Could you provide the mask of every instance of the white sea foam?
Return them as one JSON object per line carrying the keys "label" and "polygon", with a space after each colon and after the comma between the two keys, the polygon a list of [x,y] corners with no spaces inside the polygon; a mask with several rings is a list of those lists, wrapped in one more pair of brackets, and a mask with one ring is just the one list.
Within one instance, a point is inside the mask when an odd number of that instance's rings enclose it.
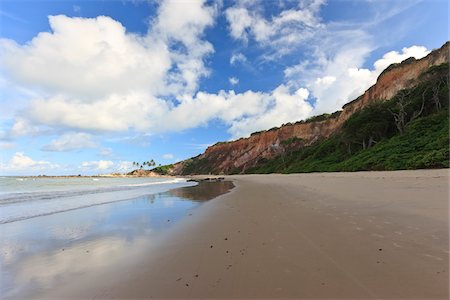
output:
{"label": "white sea foam", "polygon": [[[130,184],[124,186],[130,187],[147,186],[158,184],[161,184],[161,182],[150,182],[146,183],[142,183]],[[168,184],[172,183],[176,183],[185,182],[186,180],[182,178],[176,178],[174,179],[165,181],[164,183]]]}

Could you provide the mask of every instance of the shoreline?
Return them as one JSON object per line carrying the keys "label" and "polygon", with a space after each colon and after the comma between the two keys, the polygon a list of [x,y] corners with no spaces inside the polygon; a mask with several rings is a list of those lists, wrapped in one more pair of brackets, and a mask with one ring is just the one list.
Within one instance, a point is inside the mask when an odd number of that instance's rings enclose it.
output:
{"label": "shoreline", "polygon": [[99,275],[89,274],[82,284],[78,283],[55,290],[42,297],[107,298],[349,298],[448,298],[448,253],[448,187],[449,171],[442,170],[379,172],[294,174],[288,175],[247,175],[225,176],[237,186],[230,191],[204,204],[194,212],[192,217],[183,219],[144,252],[124,264],[125,273],[113,268]]}
{"label": "shoreline", "polygon": [[183,176],[159,175],[148,175],[146,176],[138,175],[116,174],[101,174],[97,175],[28,175],[20,176],[22,175],[7,176],[3,176],[1,177],[20,178],[74,178],[186,178]]}

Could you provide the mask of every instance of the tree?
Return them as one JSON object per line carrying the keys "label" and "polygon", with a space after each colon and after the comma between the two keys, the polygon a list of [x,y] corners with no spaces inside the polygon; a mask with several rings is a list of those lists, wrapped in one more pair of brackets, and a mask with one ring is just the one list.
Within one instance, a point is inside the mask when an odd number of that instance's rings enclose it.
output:
{"label": "tree", "polygon": [[407,106],[411,104],[411,101],[407,100],[411,92],[410,90],[401,90],[401,91],[397,93],[396,98],[397,98],[396,105],[394,110],[390,109],[388,109],[394,119],[395,125],[400,134],[403,134],[406,123],[407,112],[406,110]]}
{"label": "tree", "polygon": [[363,150],[369,148],[388,135],[389,129],[391,127],[391,123],[388,111],[382,102],[378,101],[371,104],[351,116],[343,126],[343,138],[342,140],[346,146],[348,154],[351,154],[351,145],[354,144],[360,145]]}
{"label": "tree", "polygon": [[449,83],[448,64],[447,62],[446,68],[444,64],[439,66],[434,66],[430,68],[426,75],[430,77],[429,81],[430,85],[430,88],[432,92],[431,99],[435,107],[436,111],[440,111],[442,107],[441,98],[441,91],[447,86],[448,88],[450,81]]}

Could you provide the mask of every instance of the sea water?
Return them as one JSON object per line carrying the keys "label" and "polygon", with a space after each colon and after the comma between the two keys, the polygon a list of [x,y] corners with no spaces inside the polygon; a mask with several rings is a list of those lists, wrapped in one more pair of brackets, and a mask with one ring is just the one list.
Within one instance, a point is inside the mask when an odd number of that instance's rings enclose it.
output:
{"label": "sea water", "polygon": [[181,178],[124,178],[92,177],[68,177],[64,178],[52,177],[0,177],[0,224],[71,210],[107,203],[135,198],[144,195],[154,194],[163,192],[173,188],[192,185]]}

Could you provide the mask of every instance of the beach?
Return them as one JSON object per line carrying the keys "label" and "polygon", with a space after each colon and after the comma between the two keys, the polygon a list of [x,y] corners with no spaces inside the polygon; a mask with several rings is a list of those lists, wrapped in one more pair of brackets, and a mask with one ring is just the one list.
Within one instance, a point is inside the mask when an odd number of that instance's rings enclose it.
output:
{"label": "beach", "polygon": [[112,298],[121,299],[144,298],[264,298],[268,299],[285,298],[321,299],[326,298],[363,299],[381,298],[386,299],[448,299],[448,179],[448,170],[418,170],[412,171],[277,175],[248,175],[226,177],[234,182],[235,188],[196,209],[152,243],[133,254],[133,258],[103,268],[101,272],[88,274],[78,281],[55,288],[38,296],[42,298]]}

